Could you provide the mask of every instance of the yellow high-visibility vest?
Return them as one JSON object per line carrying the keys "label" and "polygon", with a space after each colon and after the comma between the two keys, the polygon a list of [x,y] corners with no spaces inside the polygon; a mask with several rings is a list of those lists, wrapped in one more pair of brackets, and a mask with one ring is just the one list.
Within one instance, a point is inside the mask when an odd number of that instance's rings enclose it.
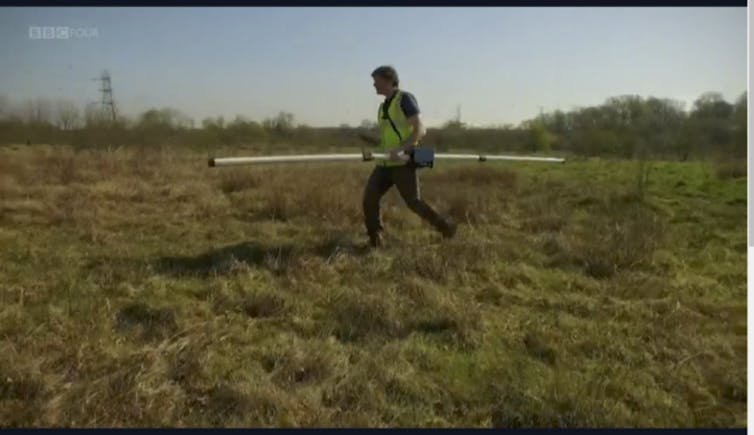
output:
{"label": "yellow high-visibility vest", "polygon": [[[413,127],[408,121],[400,106],[402,95],[401,90],[396,90],[394,95],[387,110],[387,117],[383,112],[384,102],[380,104],[378,112],[378,121],[380,133],[380,152],[387,153],[398,147],[401,143],[413,133]],[[377,164],[387,166],[400,166],[406,163],[402,161],[392,161],[379,159]]]}

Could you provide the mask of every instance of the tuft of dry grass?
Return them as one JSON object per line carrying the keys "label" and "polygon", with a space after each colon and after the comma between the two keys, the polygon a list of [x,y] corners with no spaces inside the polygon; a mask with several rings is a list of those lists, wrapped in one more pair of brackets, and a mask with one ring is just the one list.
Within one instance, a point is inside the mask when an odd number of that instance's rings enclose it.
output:
{"label": "tuft of dry grass", "polygon": [[502,169],[489,165],[474,165],[472,166],[450,166],[441,173],[437,175],[432,175],[433,181],[444,183],[451,183],[469,185],[478,188],[488,189],[490,187],[502,190],[515,190],[518,183],[518,173],[509,169]]}
{"label": "tuft of dry grass", "polygon": [[747,178],[747,165],[745,161],[735,160],[737,161],[730,161],[718,163],[715,172],[718,179],[723,180],[730,179]]}
{"label": "tuft of dry grass", "polygon": [[399,315],[399,310],[395,299],[375,293],[365,295],[353,289],[343,289],[331,300],[328,315],[334,322],[333,334],[341,340],[347,342],[357,341],[372,338],[389,338],[398,337],[403,334],[403,322]]}
{"label": "tuft of dry grass", "polygon": [[637,204],[626,207],[611,205],[606,218],[594,219],[585,231],[579,233],[578,237],[573,237],[569,250],[572,261],[581,266],[586,274],[598,278],[609,277],[620,271],[631,270],[649,265],[653,257],[654,251],[662,244],[663,230],[663,224],[654,214]]}
{"label": "tuft of dry grass", "polygon": [[123,331],[127,331],[136,328],[140,328],[142,336],[146,338],[164,337],[169,334],[175,332],[177,327],[174,310],[165,308],[159,309],[150,307],[146,304],[137,302],[128,305],[119,310],[116,319],[116,329]]}
{"label": "tuft of dry grass", "polygon": [[260,175],[239,169],[232,169],[227,172],[222,173],[218,184],[221,191],[227,194],[237,192],[258,188],[262,182]]}

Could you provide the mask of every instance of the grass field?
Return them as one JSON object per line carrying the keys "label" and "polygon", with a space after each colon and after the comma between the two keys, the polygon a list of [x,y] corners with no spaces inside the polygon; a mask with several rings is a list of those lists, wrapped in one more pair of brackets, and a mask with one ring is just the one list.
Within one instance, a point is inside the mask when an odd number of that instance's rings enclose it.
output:
{"label": "grass field", "polygon": [[382,200],[389,245],[379,252],[366,249],[361,212],[361,190],[371,168],[369,163],[206,168],[206,155],[166,150],[75,151],[41,146],[0,147],[0,422],[4,426],[406,426],[556,427],[577,426],[723,427],[746,426],[746,165],[655,162],[576,160],[564,164],[442,163],[421,173],[424,198],[460,223],[458,237],[446,242],[407,210],[394,190]]}

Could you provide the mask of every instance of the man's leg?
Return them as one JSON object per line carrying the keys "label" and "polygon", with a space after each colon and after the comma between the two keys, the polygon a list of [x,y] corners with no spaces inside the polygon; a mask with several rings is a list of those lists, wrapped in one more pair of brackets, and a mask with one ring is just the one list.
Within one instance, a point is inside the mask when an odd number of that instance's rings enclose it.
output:
{"label": "man's leg", "polygon": [[417,173],[416,168],[409,166],[400,166],[392,169],[393,180],[407,206],[415,213],[428,222],[446,237],[452,237],[455,233],[456,226],[448,219],[442,217],[428,204],[421,198],[420,191],[420,186]]}
{"label": "man's leg", "polygon": [[370,176],[365,187],[363,197],[363,208],[366,230],[372,244],[375,245],[379,244],[379,236],[383,229],[380,214],[380,199],[387,191],[391,187],[393,183],[387,173],[387,168],[376,166]]}

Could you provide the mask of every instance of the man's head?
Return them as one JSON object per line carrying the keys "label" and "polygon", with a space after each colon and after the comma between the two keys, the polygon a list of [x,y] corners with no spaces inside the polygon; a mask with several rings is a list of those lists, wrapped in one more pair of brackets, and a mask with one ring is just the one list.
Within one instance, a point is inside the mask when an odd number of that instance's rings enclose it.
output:
{"label": "man's head", "polygon": [[374,70],[371,75],[374,81],[374,87],[377,93],[378,94],[387,96],[391,95],[394,89],[398,87],[399,81],[397,72],[392,66],[382,65]]}

